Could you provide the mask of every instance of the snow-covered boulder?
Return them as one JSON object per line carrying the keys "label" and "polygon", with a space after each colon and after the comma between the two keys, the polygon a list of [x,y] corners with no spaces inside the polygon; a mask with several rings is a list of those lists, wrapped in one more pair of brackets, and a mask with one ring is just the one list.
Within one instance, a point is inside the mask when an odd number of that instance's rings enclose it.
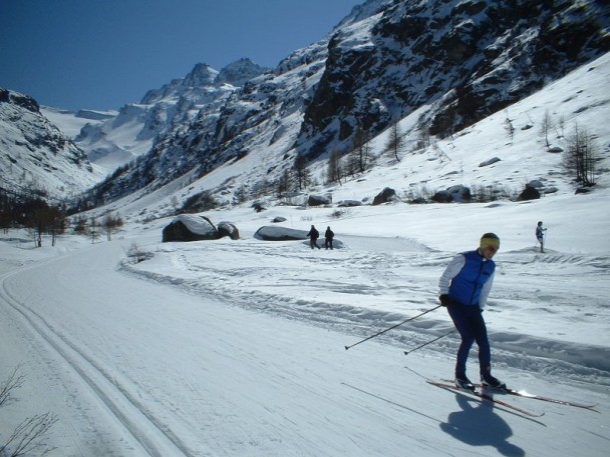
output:
{"label": "snow-covered boulder", "polygon": [[328,205],[332,203],[332,199],[330,197],[322,195],[310,195],[308,198],[308,205],[311,206],[317,206]]}
{"label": "snow-covered boulder", "polygon": [[501,161],[501,159],[497,157],[494,157],[490,159],[479,164],[479,167],[485,167],[496,163],[500,161]]}
{"label": "snow-covered boulder", "polygon": [[234,224],[229,222],[223,221],[218,224],[218,237],[221,238],[227,236],[233,240],[238,240],[240,237],[239,231]]}
{"label": "snow-covered boulder", "polygon": [[436,192],[430,200],[440,203],[463,202],[469,202],[472,198],[472,196],[469,188],[465,186],[461,185],[450,186],[447,190]]}
{"label": "snow-covered boulder", "polygon": [[525,188],[517,198],[517,201],[522,201],[539,199],[541,196],[541,194],[539,190],[535,188],[528,185],[527,184]]}
{"label": "snow-covered boulder", "polygon": [[379,205],[385,203],[386,203],[397,200],[396,192],[395,190],[388,187],[386,187],[383,191],[376,196],[375,197],[373,202],[372,205]]}
{"label": "snow-covered boulder", "polygon": [[304,230],[299,230],[278,226],[264,226],[257,230],[258,231],[254,234],[254,238],[266,241],[278,241],[301,240],[308,239],[307,235],[308,231]]}
{"label": "snow-covered boulder", "polygon": [[183,214],[178,216],[167,226],[163,230],[162,242],[181,241],[188,241],[211,240],[220,238],[218,230],[210,220],[203,216],[188,214]]}

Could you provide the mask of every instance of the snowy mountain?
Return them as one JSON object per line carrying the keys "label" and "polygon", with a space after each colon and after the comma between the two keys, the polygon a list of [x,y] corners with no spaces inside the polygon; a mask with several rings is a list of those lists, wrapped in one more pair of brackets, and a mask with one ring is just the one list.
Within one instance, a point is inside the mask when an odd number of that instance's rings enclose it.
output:
{"label": "snowy mountain", "polygon": [[[239,239],[162,243],[162,232],[177,218],[174,203],[210,189],[225,189],[214,197],[229,200],[248,170],[273,166],[274,151],[263,157],[253,154],[187,184],[175,181],[151,193],[137,192],[82,216],[103,216],[108,211],[121,213],[126,223],[111,239],[61,235],[54,246],[45,234],[41,248],[34,248],[32,233],[17,228],[0,234],[0,383],[15,370],[23,383],[0,408],[0,447],[27,417],[58,418],[38,444],[58,456],[193,457],[205,456],[402,457],[504,456],[605,457],[608,453],[608,415],[610,411],[610,211],[610,123],[609,96],[610,56],[609,52],[519,102],[427,148],[403,151],[400,162],[384,151],[388,133],[375,138],[369,146],[378,165],[342,183],[322,184],[327,166],[321,161],[311,167],[318,184],[307,190],[332,197],[332,205],[307,206],[271,195],[261,196],[257,211],[250,202],[200,212],[216,225],[228,220],[239,229]],[[596,406],[592,410],[491,392],[494,398],[542,416],[533,418],[502,406],[426,384],[425,379],[451,379],[459,340],[446,310],[437,302],[439,276],[456,253],[475,248],[482,233],[495,231],[501,239],[493,288],[484,313],[492,347],[493,373],[514,389]],[[598,182],[590,193],[574,195],[574,180],[562,166],[562,154],[550,152],[541,129],[546,112],[555,122],[548,136],[553,148],[565,146],[576,125],[586,126],[598,145]],[[543,197],[532,201],[495,200],[465,204],[410,204],[410,195],[471,183],[489,191],[522,187],[532,181],[540,181]],[[335,250],[311,250],[307,240],[266,242],[254,236],[261,227],[304,232],[313,224],[321,230],[330,225],[335,233]],[[400,197],[390,204],[371,205],[374,196],[390,185]],[[545,253],[541,254],[533,232],[538,220],[547,228]],[[467,374],[478,379],[477,347],[471,349]],[[417,123],[418,112],[399,122],[404,132]],[[506,129],[507,117],[515,127],[512,137]],[[346,200],[362,203],[351,207],[340,206]]]}
{"label": "snowy mountain", "polygon": [[[328,153],[315,158],[317,137],[340,149],[341,119],[354,110],[347,91],[338,116],[317,92],[327,83],[340,89],[329,69],[329,40],[323,40],[288,56],[273,73],[263,73],[229,94],[214,110],[203,105],[189,122],[154,140],[153,150],[118,172],[96,193],[107,200],[79,218],[119,213],[126,223],[110,240],[62,234],[54,247],[46,234],[40,248],[33,248],[32,234],[16,228],[0,235],[0,385],[15,371],[20,384],[0,407],[0,447],[29,418],[57,418],[32,456],[48,449],[59,456],[217,456],[390,457],[506,456],[605,457],[608,452],[608,415],[610,411],[610,213],[607,208],[610,195],[610,53],[602,48],[569,70],[556,60],[549,60],[563,76],[550,78],[540,87],[469,124],[449,134],[427,137],[421,127],[445,110],[448,97],[433,98],[407,114],[395,114],[404,144],[397,156],[386,149],[393,129],[383,129],[366,144],[367,169],[330,181]],[[438,277],[456,253],[475,248],[482,233],[495,231],[501,239],[493,288],[484,313],[491,341],[494,374],[515,389],[595,406],[593,410],[497,393],[492,397],[540,415],[534,418],[490,402],[444,391],[424,380],[452,378],[459,341],[447,312],[438,303]],[[185,203],[206,195],[216,204],[196,212],[218,225],[229,220],[239,231],[239,238],[163,244],[162,235]],[[344,49],[366,48],[375,24],[406,2],[367,2],[340,24]],[[593,150],[595,184],[584,194],[564,159],[576,132],[585,132]],[[336,250],[311,250],[307,240],[268,242],[254,236],[261,227],[305,232],[312,224],[335,231]],[[305,189],[278,196],[275,178],[294,163],[297,145],[308,158],[311,181]],[[431,203],[434,193],[468,187],[472,203]],[[569,11],[567,25],[601,6],[601,2],[579,2]],[[541,253],[533,233],[538,220],[547,227],[545,254]],[[432,2],[482,11],[489,2]],[[526,187],[536,188],[541,198],[519,202],[516,197]],[[389,204],[372,204],[387,187],[396,192]],[[468,374],[477,379],[477,349],[471,349]],[[330,204],[306,205],[308,196],[329,197]],[[503,58],[517,87],[525,81]],[[429,2],[408,2],[425,17]],[[171,91],[160,90],[149,95],[160,104]],[[578,42],[569,26],[560,43]],[[308,110],[315,98],[327,111]],[[505,96],[491,88],[489,94],[494,103]],[[500,3],[535,8],[530,1]],[[201,67],[202,82],[214,73]],[[558,14],[550,23],[563,25]]]}
{"label": "snowy mountain", "polygon": [[[328,161],[318,159],[308,167],[312,183],[305,189],[278,197],[275,188],[266,190],[257,187],[257,173],[269,172],[282,165],[283,157],[279,154],[288,144],[280,139],[277,144],[220,167],[198,179],[187,175],[150,192],[145,188],[93,210],[91,214],[103,214],[108,211],[119,212],[129,219],[144,222],[173,215],[187,202],[211,194],[219,211],[242,203],[250,208],[254,198],[260,206],[269,208],[279,205],[305,205],[310,195],[327,197],[335,208],[338,214],[349,214],[351,206],[372,204],[375,197],[390,187],[395,193],[392,202],[432,202],[434,194],[467,188],[474,201],[498,201],[497,205],[516,199],[526,188],[535,188],[543,199],[570,196],[577,200],[581,197],[573,195],[579,186],[574,175],[565,167],[565,153],[576,130],[585,131],[594,143],[596,185],[591,192],[605,195],[610,184],[610,124],[598,121],[610,117],[610,104],[605,88],[610,76],[610,52],[601,57],[584,65],[532,95],[500,111],[445,139],[432,139],[427,146],[421,146],[418,125],[423,108],[404,118],[396,126],[404,133],[404,146],[398,160],[386,150],[392,131],[387,131],[372,139],[367,146],[368,161],[373,164],[364,172],[346,176],[339,182],[328,182]],[[454,211],[461,211],[459,204]]]}
{"label": "snowy mountain", "polygon": [[56,200],[85,191],[103,178],[104,173],[90,163],[85,154],[73,141],[62,133],[48,118],[43,115],[37,102],[32,98],[22,94],[0,88],[0,169],[0,187],[6,191],[15,193],[28,192],[35,193],[44,198]]}
{"label": "snowy mountain", "polygon": [[[117,113],[94,115],[74,139],[93,162],[103,167],[110,176],[83,196],[91,202],[110,202],[131,194],[141,196],[172,183],[174,188],[184,187],[223,166],[236,169],[230,181],[207,189],[225,203],[239,200],[238,195],[257,195],[272,188],[293,171],[296,157],[303,157],[313,171],[334,152],[343,157],[408,117],[407,129],[401,133],[411,149],[427,137],[442,139],[518,101],[608,51],[609,7],[594,1],[538,3],[451,0],[446,2],[393,2],[385,0],[369,0],[354,9],[327,37],[287,56],[273,71],[267,71],[245,58],[219,71],[198,63],[188,75],[146,93],[140,103],[126,105]],[[253,155],[248,161],[257,164],[245,169],[238,163]],[[74,122],[65,129],[74,132]],[[318,172],[318,182],[326,180]]]}
{"label": "snowy mountain", "polygon": [[86,151],[91,161],[105,168],[110,172],[144,154],[150,150],[156,138],[164,135],[176,125],[188,124],[204,106],[211,110],[217,110],[230,95],[248,80],[263,73],[266,69],[257,65],[248,59],[241,59],[218,72],[206,64],[198,64],[184,78],[176,79],[158,89],[149,90],[139,103],[129,104],[121,108],[116,116],[101,123],[93,123],[84,127],[74,139],[79,146]]}
{"label": "snowy mountain", "polygon": [[[254,153],[265,165],[237,173],[234,180],[251,193],[276,184],[293,167],[296,156],[305,157],[311,165],[335,152],[343,156],[367,140],[375,137],[405,117],[418,111],[418,119],[404,135],[413,139],[422,131],[443,138],[513,104],[610,49],[607,31],[610,21],[609,8],[594,1],[542,3],[451,0],[446,2],[369,2],[356,9],[324,39],[292,54],[282,61],[275,70],[256,77],[215,104],[203,105],[191,119],[175,124],[153,141],[152,149],[136,161],[123,167],[89,194],[94,201],[114,200],[136,191],[150,192],[177,179],[189,183],[221,167],[230,166]],[[217,195],[227,187],[227,182],[219,189],[209,189]]]}

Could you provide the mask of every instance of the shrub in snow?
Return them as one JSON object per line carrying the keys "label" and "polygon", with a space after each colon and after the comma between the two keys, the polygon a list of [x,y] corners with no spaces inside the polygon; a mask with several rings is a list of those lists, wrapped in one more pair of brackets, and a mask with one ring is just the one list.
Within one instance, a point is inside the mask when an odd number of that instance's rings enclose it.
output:
{"label": "shrub in snow", "polygon": [[362,204],[362,202],[355,200],[343,200],[339,202],[338,202],[337,206],[340,207],[350,207],[361,206]]}
{"label": "shrub in snow", "polygon": [[254,202],[251,207],[255,209],[256,212],[261,212],[265,210],[267,210],[266,209],[261,202]]}
{"label": "shrub in snow", "polygon": [[134,242],[131,246],[127,252],[127,255],[131,262],[135,264],[151,259],[153,256],[153,254],[142,249]]}

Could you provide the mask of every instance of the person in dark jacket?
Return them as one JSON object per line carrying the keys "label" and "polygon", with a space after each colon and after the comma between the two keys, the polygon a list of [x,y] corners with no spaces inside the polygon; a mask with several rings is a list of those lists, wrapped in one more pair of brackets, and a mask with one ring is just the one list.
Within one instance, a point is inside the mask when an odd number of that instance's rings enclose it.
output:
{"label": "person in dark jacket", "polygon": [[315,249],[313,248],[316,247],[319,249],[322,249],[317,244],[317,240],[319,237],[319,233],[317,229],[316,229],[314,225],[311,225],[311,228],[307,235],[310,239],[310,245],[311,249]]}
{"label": "person in dark jacket", "polygon": [[537,225],[535,233],[536,235],[537,240],[540,244],[540,252],[544,254],[544,249],[545,233],[547,229],[543,227],[543,222],[539,221]]}
{"label": "person in dark jacket", "polygon": [[325,233],[325,248],[328,250],[330,246],[331,251],[333,248],[333,243],[334,233],[331,229],[330,226],[328,226]]}
{"label": "person in dark jacket", "polygon": [[461,337],[461,343],[458,350],[455,371],[455,385],[461,388],[473,390],[474,386],[466,375],[466,364],[470,350],[474,342],[477,342],[481,382],[483,386],[498,389],[506,388],[506,384],[491,375],[491,353],[486,326],[482,313],[492,286],[495,269],[495,264],[492,259],[498,250],[500,245],[499,237],[493,233],[487,233],[482,236],[478,249],[459,254],[452,259],[439,280],[439,299],[442,305],[446,307],[451,318]]}

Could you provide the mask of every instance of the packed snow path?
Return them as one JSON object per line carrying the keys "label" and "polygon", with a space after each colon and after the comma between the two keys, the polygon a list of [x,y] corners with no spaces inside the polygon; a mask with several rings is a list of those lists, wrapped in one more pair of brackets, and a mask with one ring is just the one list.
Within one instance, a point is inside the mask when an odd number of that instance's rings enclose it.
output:
{"label": "packed snow path", "polygon": [[[442,255],[405,241],[392,242],[386,253],[377,239],[375,254],[363,251],[354,259],[354,252],[311,252],[299,243],[292,244],[296,266],[276,265],[283,273],[260,271],[261,254],[271,266],[273,256],[285,255],[285,247],[248,240],[241,243],[162,245],[154,245],[155,258],[128,269],[144,274],[144,281],[119,269],[129,241],[102,243],[54,258],[41,259],[22,266],[10,265],[0,279],[1,374],[20,364],[27,381],[9,405],[0,409],[0,437],[5,436],[16,418],[52,410],[60,418],[48,440],[58,456],[383,456],[504,455],[605,456],[610,439],[608,414],[610,403],[607,387],[594,384],[600,379],[607,381],[603,371],[560,360],[556,375],[548,368],[553,362],[539,361],[548,372],[542,378],[529,370],[537,357],[501,349],[499,358],[518,367],[499,371],[512,386],[551,396],[599,402],[599,413],[523,399],[506,398],[522,407],[547,413],[535,421],[427,385],[420,376],[447,377],[451,372],[455,340],[405,358],[405,345],[434,336],[448,325],[444,311],[409,328],[345,351],[345,345],[435,305],[422,290],[413,289],[402,314],[390,312],[392,300],[411,287],[408,279],[390,277],[372,285],[369,280],[385,265],[390,272],[396,262],[424,271],[419,278],[438,273]],[[336,302],[338,290],[356,297],[374,297],[367,313],[366,302],[352,308]],[[302,270],[314,256],[326,256],[312,271]],[[204,268],[215,260],[224,262],[224,279],[217,268]],[[390,298],[386,303],[377,287],[389,287]],[[511,332],[499,337],[510,347]],[[540,337],[519,335],[526,343]],[[397,242],[407,246],[402,254],[396,250]],[[400,283],[404,289],[391,292]]]}

